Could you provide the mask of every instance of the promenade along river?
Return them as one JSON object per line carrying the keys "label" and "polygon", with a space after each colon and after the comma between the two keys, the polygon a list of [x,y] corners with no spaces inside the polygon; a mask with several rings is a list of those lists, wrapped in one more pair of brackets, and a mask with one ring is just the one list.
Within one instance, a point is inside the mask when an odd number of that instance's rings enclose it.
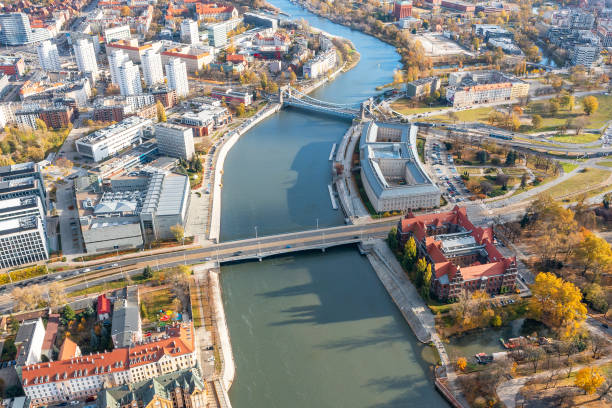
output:
{"label": "promenade along river", "polygon": [[[230,391],[233,408],[314,407],[443,407],[447,405],[434,389],[430,379],[429,365],[433,358],[431,349],[417,341],[367,261],[356,249],[348,247],[329,250],[325,253],[309,253],[223,267],[221,276],[224,301],[236,365],[236,377]],[[321,227],[343,224],[342,213],[331,208],[327,186],[331,181],[329,154],[333,143],[337,143],[349,126],[347,122],[284,109],[249,132],[232,148],[225,162],[222,203],[221,237],[224,241],[254,236],[256,226],[258,234],[263,235],[314,228],[318,220]],[[296,18],[305,18],[313,26],[352,40],[361,55],[361,61],[357,67],[313,94],[316,98],[343,103],[360,101],[375,93],[375,86],[391,81],[393,69],[398,68],[398,57],[393,48],[375,39],[316,17],[284,0],[272,0],[273,4]]]}

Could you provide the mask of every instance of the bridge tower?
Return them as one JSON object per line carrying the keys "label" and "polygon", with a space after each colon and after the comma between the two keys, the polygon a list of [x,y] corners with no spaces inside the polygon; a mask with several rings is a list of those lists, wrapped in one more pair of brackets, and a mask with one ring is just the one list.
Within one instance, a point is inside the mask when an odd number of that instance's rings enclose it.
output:
{"label": "bridge tower", "polygon": [[369,98],[369,99],[363,102],[362,103],[360,109],[360,116],[361,120],[365,120],[368,109],[371,108],[373,102],[372,98]]}
{"label": "bridge tower", "polygon": [[287,94],[287,97],[291,97],[291,90],[290,86],[286,85],[285,86],[279,87],[279,102],[282,106],[285,94]]}

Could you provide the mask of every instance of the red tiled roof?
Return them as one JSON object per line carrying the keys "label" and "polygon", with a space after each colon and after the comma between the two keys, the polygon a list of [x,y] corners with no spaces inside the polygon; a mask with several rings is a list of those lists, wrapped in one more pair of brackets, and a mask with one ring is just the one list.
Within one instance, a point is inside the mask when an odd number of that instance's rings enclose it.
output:
{"label": "red tiled roof", "polygon": [[59,323],[59,319],[60,315],[58,314],[50,314],[47,324],[45,334],[43,341],[42,348],[43,351],[47,350],[51,350],[55,341],[58,330]]}
{"label": "red tiled roof", "polygon": [[244,55],[238,54],[229,54],[231,55],[227,55],[226,58],[227,62],[244,62],[245,60],[245,59]]}
{"label": "red tiled roof", "polygon": [[106,314],[110,314],[111,310],[111,306],[110,301],[106,298],[105,294],[103,294],[97,297],[97,314],[99,315]]}
{"label": "red tiled roof", "polygon": [[169,337],[127,348],[120,348],[104,353],[92,354],[87,356],[77,357],[45,363],[41,363],[24,366],[22,370],[22,383],[25,387],[37,384],[60,381],[73,378],[81,378],[106,373],[119,372],[133,367],[158,361],[164,355],[176,356],[192,353],[195,349],[194,329],[192,325],[181,324],[167,328],[166,333]]}
{"label": "red tiled roof", "polygon": [[62,346],[60,349],[58,357],[58,361],[65,360],[75,357],[76,357],[77,353],[77,344],[73,341],[70,338],[66,337]]}

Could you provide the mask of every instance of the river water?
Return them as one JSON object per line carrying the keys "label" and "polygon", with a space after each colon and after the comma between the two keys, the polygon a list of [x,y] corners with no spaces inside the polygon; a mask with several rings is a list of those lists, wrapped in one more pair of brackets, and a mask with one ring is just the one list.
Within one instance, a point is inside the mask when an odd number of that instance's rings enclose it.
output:
{"label": "river water", "polygon": [[[330,250],[224,266],[221,275],[224,302],[236,365],[236,378],[230,390],[230,398],[235,408],[310,407],[445,407],[446,403],[432,387],[430,368],[433,357],[430,347],[418,342],[365,258],[353,246]],[[331,163],[327,160],[333,144],[338,142],[349,126],[348,122],[291,110],[283,110],[244,135],[228,154],[224,167],[222,199],[221,239],[225,241],[254,236],[256,226],[259,236],[308,229],[343,224],[342,213],[332,209],[327,187],[331,180]],[[376,93],[374,87],[391,81],[393,70],[399,66],[398,56],[392,47],[373,38],[321,19],[284,0],[271,0],[273,4],[296,18],[305,18],[312,26],[352,40],[362,57],[358,66],[312,94],[315,98],[342,103],[358,102]]]}

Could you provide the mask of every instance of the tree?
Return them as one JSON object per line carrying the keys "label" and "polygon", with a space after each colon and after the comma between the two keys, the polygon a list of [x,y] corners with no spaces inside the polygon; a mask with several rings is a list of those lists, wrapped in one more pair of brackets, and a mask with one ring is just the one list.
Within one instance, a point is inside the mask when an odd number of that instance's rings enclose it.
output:
{"label": "tree", "polygon": [[120,9],[120,13],[122,17],[127,17],[131,15],[131,9],[126,5],[125,5]]}
{"label": "tree", "polygon": [[511,150],[507,153],[505,163],[508,166],[514,166],[516,161],[517,155],[515,151],[513,150]]}
{"label": "tree", "polygon": [[539,129],[542,125],[543,120],[541,116],[537,114],[535,115],[533,115],[531,121],[532,127],[535,129]]}
{"label": "tree", "polygon": [[532,296],[529,301],[529,307],[533,318],[542,321],[559,332],[562,337],[568,338],[574,335],[577,331],[581,324],[586,318],[587,309],[582,302],[582,295],[580,291],[573,283],[565,281],[551,273],[539,273],[536,277],[534,284],[531,285]]}
{"label": "tree", "polygon": [[414,239],[415,238],[411,236],[406,243],[404,247],[404,254],[403,259],[405,263],[405,264],[412,265],[414,262],[416,258],[417,254],[417,250],[416,243]]}
{"label": "tree", "polygon": [[62,317],[67,321],[71,321],[75,319],[76,318],[76,314],[75,312],[70,305],[67,305],[63,308],[62,313]]}
{"label": "tree", "polygon": [[71,170],[73,166],[73,162],[66,158],[62,157],[59,158],[55,160],[55,165],[60,168],[64,170],[64,172],[67,172]]}
{"label": "tree", "polygon": [[147,265],[144,269],[143,274],[143,276],[145,279],[149,279],[153,277],[153,272],[151,266]]}
{"label": "tree", "polygon": [[428,267],[428,264],[425,258],[419,258],[416,264],[416,283],[417,287],[422,287],[424,282],[424,276],[426,271]]}
{"label": "tree", "polygon": [[608,308],[608,303],[606,293],[600,285],[596,283],[591,283],[583,289],[584,293],[584,297],[588,304],[595,310],[599,312],[603,313],[607,312]]}
{"label": "tree", "polygon": [[512,114],[511,119],[511,127],[513,131],[517,131],[520,128],[521,124],[520,118],[516,114]]}
{"label": "tree", "polygon": [[49,305],[51,307],[56,307],[62,305],[66,303],[66,296],[64,292],[64,286],[59,282],[55,282],[50,285],[48,289]]}
{"label": "tree", "polygon": [[600,368],[596,367],[584,367],[577,372],[574,383],[576,386],[580,388],[588,395],[595,393],[598,388],[603,385],[606,380]]}
{"label": "tree", "polygon": [[46,132],[48,129],[46,124],[42,119],[38,118],[35,120],[36,128],[44,132]]}
{"label": "tree", "polygon": [[165,109],[164,105],[158,100],[156,104],[158,122],[167,122],[166,110]]}
{"label": "tree", "polygon": [[554,99],[548,103],[548,107],[549,113],[552,117],[553,116],[557,114],[560,108],[560,105],[558,101]]}
{"label": "tree", "polygon": [[599,106],[599,103],[597,98],[591,95],[590,95],[583,98],[582,103],[583,108],[586,114],[590,116],[591,115],[597,111]]}
{"label": "tree", "polygon": [[612,264],[612,249],[610,246],[604,239],[597,236],[590,231],[584,228],[581,230],[582,236],[582,240],[577,246],[575,253],[575,258],[581,263],[583,268],[582,275],[584,276],[590,268],[596,276],[597,275],[604,270],[608,269]]}
{"label": "tree", "polygon": [[397,227],[393,227],[389,232],[388,234],[387,241],[390,248],[393,252],[397,252],[399,245],[397,233]]}
{"label": "tree", "polygon": [[479,150],[477,153],[477,159],[481,164],[485,164],[489,157],[489,155],[487,151],[485,150]]}
{"label": "tree", "polygon": [[289,80],[290,84],[294,84],[297,80],[297,76],[294,71],[290,71],[289,78]]}
{"label": "tree", "polygon": [[236,112],[238,117],[241,117],[245,115],[246,111],[246,109],[244,103],[240,103],[236,108]]}
{"label": "tree", "polygon": [[465,370],[467,366],[467,362],[466,358],[462,357],[461,357],[457,359],[456,364],[457,368],[462,371],[464,371]]}
{"label": "tree", "polygon": [[177,242],[180,242],[184,240],[184,228],[181,224],[176,224],[176,225],[170,227],[171,232],[174,236]]}
{"label": "tree", "polygon": [[575,129],[575,131],[576,135],[580,134],[584,128],[588,125],[589,121],[589,119],[585,116],[581,116],[574,119],[571,124],[571,128]]}

